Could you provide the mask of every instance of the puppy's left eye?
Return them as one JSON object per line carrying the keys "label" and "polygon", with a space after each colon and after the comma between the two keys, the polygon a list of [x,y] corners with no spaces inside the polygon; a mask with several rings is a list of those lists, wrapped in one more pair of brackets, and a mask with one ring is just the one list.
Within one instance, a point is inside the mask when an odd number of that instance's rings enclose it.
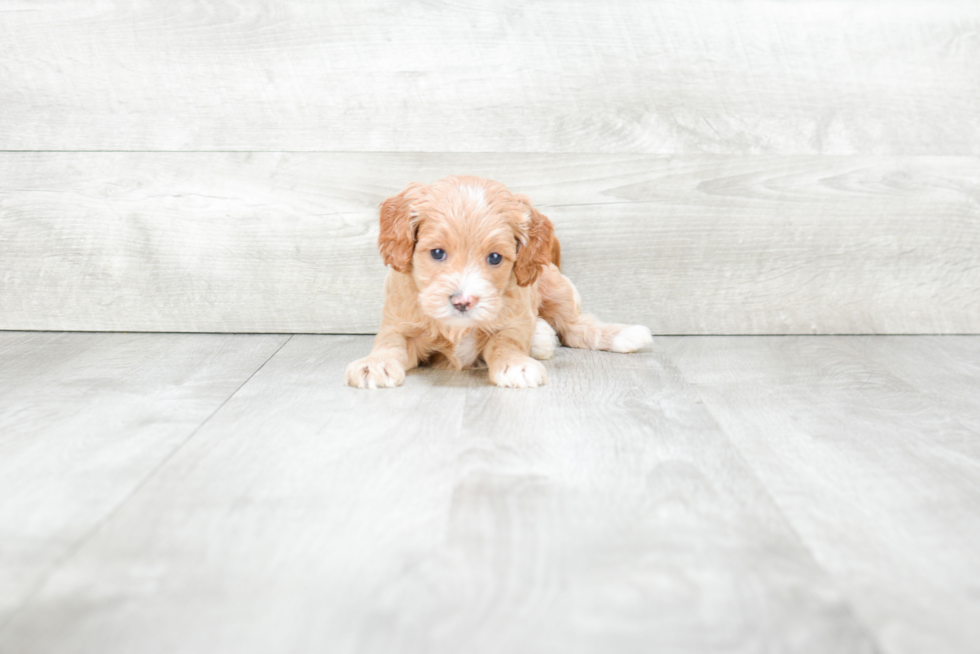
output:
{"label": "puppy's left eye", "polygon": [[491,253],[487,258],[487,262],[491,265],[495,266],[500,264],[502,260],[502,255],[495,253]]}

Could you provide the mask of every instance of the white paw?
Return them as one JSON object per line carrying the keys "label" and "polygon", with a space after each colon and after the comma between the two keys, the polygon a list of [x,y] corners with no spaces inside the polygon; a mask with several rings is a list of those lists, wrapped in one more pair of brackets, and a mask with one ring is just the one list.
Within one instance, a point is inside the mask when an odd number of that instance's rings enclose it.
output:
{"label": "white paw", "polygon": [[557,335],[554,329],[544,320],[539,318],[536,323],[535,330],[531,341],[530,354],[534,359],[546,360],[551,358],[555,351],[557,343]]}
{"label": "white paw", "polygon": [[634,352],[652,343],[653,341],[651,333],[649,329],[642,325],[633,325],[624,328],[614,337],[609,351],[624,353]]}
{"label": "white paw", "polygon": [[516,388],[533,388],[547,383],[547,378],[544,366],[533,358],[525,357],[512,360],[502,365],[499,369],[491,371],[491,381],[498,386]]}
{"label": "white paw", "polygon": [[345,384],[359,388],[367,388],[371,389],[396,387],[403,383],[405,376],[404,367],[397,361],[369,356],[353,362],[347,366],[345,373]]}

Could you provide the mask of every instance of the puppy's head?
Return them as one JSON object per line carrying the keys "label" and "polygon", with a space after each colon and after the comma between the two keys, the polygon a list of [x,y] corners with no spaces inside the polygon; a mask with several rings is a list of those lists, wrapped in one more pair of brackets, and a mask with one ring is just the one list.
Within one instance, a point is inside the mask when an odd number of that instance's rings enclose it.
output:
{"label": "puppy's head", "polygon": [[503,309],[507,290],[513,286],[527,286],[533,283],[543,267],[552,260],[553,227],[549,219],[534,209],[527,197],[511,193],[503,184],[476,177],[451,176],[429,185],[415,183],[382,203],[380,213],[379,249],[385,262],[398,272],[412,275],[419,290],[418,303],[426,315],[452,325],[464,327],[494,321]]}

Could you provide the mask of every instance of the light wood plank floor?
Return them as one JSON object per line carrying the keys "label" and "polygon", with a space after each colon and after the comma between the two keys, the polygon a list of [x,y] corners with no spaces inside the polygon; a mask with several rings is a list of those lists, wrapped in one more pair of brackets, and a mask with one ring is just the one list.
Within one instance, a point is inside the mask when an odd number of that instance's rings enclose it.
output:
{"label": "light wood plank floor", "polygon": [[0,332],[0,652],[7,653],[492,652],[975,652],[980,632],[980,336],[910,337],[661,337],[647,353],[620,355],[561,349],[548,366],[551,384],[533,391],[489,387],[483,371],[415,371],[398,390],[356,391],[340,384],[345,363],[370,350],[366,336],[52,333]]}

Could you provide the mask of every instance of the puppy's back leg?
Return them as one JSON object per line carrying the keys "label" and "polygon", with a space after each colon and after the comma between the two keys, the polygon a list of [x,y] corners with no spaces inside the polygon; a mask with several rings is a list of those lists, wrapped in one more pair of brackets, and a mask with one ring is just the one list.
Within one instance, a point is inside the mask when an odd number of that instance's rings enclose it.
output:
{"label": "puppy's back leg", "polygon": [[627,325],[601,322],[593,316],[581,313],[581,299],[575,287],[554,265],[550,265],[539,278],[538,287],[542,299],[538,314],[554,327],[563,343],[570,347],[585,349],[605,350],[624,353],[636,351],[653,342],[649,328],[641,325]]}
{"label": "puppy's back leg", "polygon": [[557,344],[557,336],[555,331],[547,321],[539,317],[536,320],[535,330],[532,336],[530,351],[531,357],[541,360],[546,360],[551,358],[555,351]]}

